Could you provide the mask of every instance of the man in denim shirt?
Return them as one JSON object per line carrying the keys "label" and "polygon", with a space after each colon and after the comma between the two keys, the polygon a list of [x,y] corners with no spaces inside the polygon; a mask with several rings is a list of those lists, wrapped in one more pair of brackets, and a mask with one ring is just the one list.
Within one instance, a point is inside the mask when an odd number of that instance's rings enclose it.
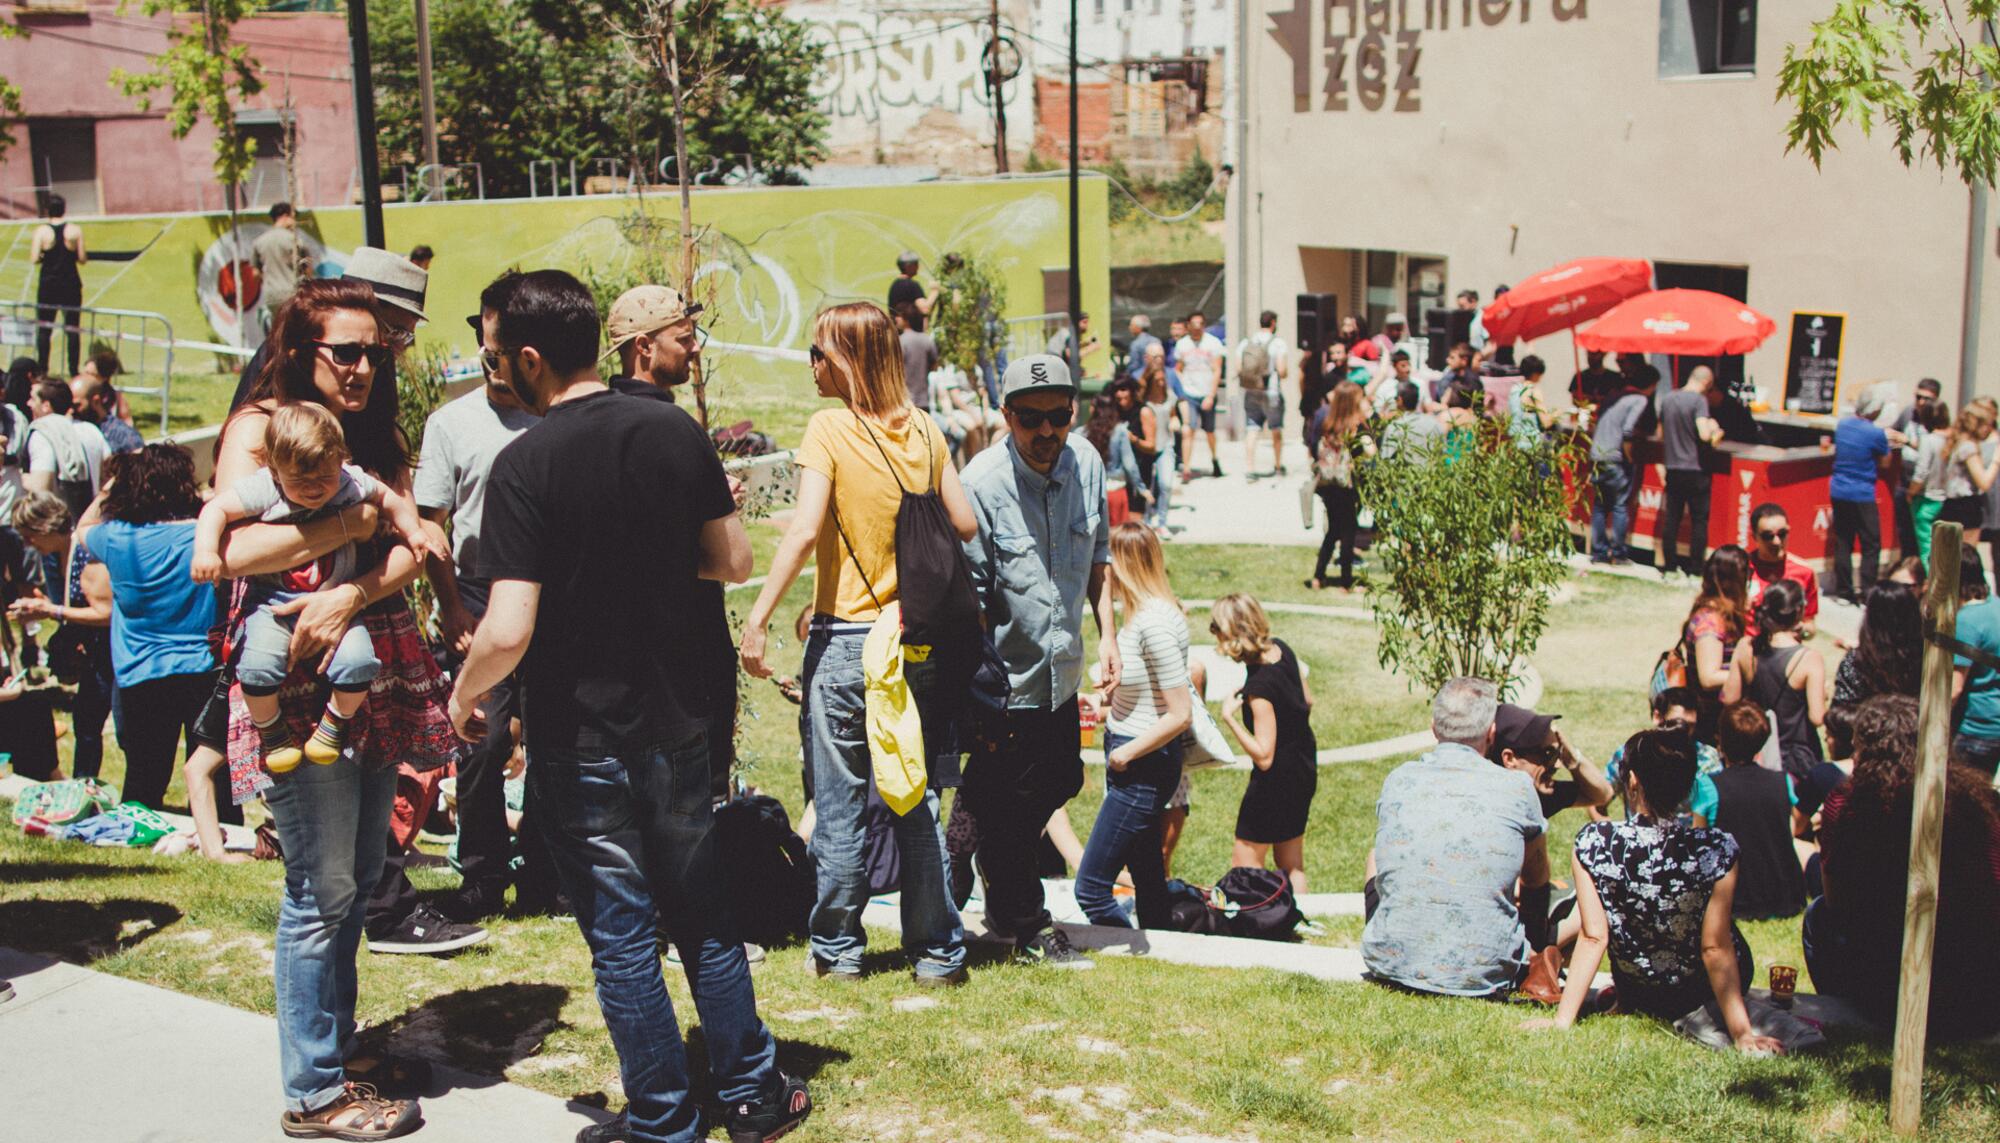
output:
{"label": "man in denim shirt", "polygon": [[966,545],[976,589],[1009,674],[1011,691],[1007,715],[978,736],[958,799],[978,828],[977,858],[986,880],[986,916],[991,929],[1014,936],[1019,959],[1071,968],[1091,967],[1051,922],[1037,870],[1036,849],[1047,820],[1080,790],[1079,693],[1085,662],[1082,627],[1086,598],[1096,611],[1105,687],[1115,684],[1118,664],[1107,578],[1109,562],[1109,527],[1103,461],[1089,444],[1069,434],[1078,391],[1062,359],[1041,353],[1011,362],[1004,375],[1003,404],[1010,435],[1004,447],[985,450],[966,466],[961,478],[979,523],[979,534]]}

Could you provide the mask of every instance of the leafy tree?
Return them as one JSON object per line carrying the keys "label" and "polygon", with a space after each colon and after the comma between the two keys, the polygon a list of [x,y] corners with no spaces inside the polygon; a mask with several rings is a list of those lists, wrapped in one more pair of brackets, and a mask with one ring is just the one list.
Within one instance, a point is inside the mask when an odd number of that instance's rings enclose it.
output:
{"label": "leafy tree", "polygon": [[1892,130],[1895,150],[1905,166],[1926,159],[1941,170],[1955,169],[1966,183],[1992,184],[2000,158],[2000,106],[1991,82],[2000,71],[2000,50],[1995,47],[1993,29],[2000,0],[1836,0],[1832,13],[1814,24],[1806,42],[1787,46],[1779,72],[1778,97],[1792,103],[1787,150],[1802,149],[1817,167],[1839,145],[1834,135],[1843,124],[1855,124],[1870,136],[1879,122]]}
{"label": "leafy tree", "polygon": [[[434,0],[431,11],[440,159],[447,164],[479,163],[489,195],[527,194],[531,162],[554,159],[566,174],[570,161],[619,159],[651,182],[663,180],[659,158],[674,153],[670,102],[652,67],[635,60],[617,29],[638,26],[643,0]],[[822,48],[807,39],[807,26],[753,0],[706,0],[676,7],[677,58],[682,78],[690,167],[699,182],[722,177],[747,158],[762,177],[783,183],[824,157],[827,121],[810,96],[811,85],[823,64]],[[369,13],[384,164],[418,161],[421,129],[412,7],[406,0],[371,0]]]}
{"label": "leafy tree", "polygon": [[[21,119],[23,110],[21,88],[5,76],[0,76],[0,158],[4,156],[16,141],[11,129],[13,123]],[[13,21],[0,21],[0,39],[13,39],[26,38],[27,30]]]}
{"label": "leafy tree", "polygon": [[1580,441],[1547,440],[1527,449],[1512,441],[1502,421],[1483,421],[1463,447],[1426,449],[1411,443],[1368,467],[1360,484],[1362,500],[1374,516],[1377,539],[1370,556],[1377,570],[1366,579],[1380,631],[1379,662],[1431,691],[1452,677],[1468,675],[1496,680],[1507,694],[1545,628],[1553,591],[1567,579],[1571,539],[1568,526],[1575,497],[1556,473],[1581,471]]}
{"label": "leafy tree", "polygon": [[167,50],[153,58],[151,68],[141,72],[113,69],[110,82],[146,111],[163,88],[168,94],[167,122],[174,138],[185,138],[202,118],[208,120],[217,131],[213,172],[226,189],[234,213],[237,189],[253,167],[256,141],[237,132],[234,105],[264,89],[254,61],[245,46],[231,42],[231,30],[237,22],[261,6],[249,0],[140,0],[139,9],[148,17],[167,15]]}
{"label": "leafy tree", "polygon": [[[1007,302],[1006,285],[994,275],[978,257],[954,251],[941,259],[942,298],[931,316],[930,330],[938,346],[940,360],[964,371],[970,378],[979,378],[981,362],[997,361],[1006,344],[1006,329],[1003,318]],[[973,389],[984,392],[977,384]]]}

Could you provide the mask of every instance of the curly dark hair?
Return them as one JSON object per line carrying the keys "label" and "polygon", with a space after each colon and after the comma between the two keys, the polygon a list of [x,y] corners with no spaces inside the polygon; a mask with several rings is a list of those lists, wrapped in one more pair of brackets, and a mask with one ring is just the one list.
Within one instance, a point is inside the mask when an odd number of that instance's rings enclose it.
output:
{"label": "curly dark hair", "polygon": [[1864,695],[1898,694],[1912,696],[1918,695],[1922,667],[1921,602],[1916,591],[1909,585],[1893,581],[1879,581],[1870,588],[1864,602],[1863,620],[1854,654],[1854,669]]}
{"label": "curly dark hair", "polygon": [[177,444],[159,442],[107,460],[106,487],[100,511],[105,518],[133,524],[145,524],[194,518],[200,511],[202,503],[195,476],[194,460],[188,450]]}

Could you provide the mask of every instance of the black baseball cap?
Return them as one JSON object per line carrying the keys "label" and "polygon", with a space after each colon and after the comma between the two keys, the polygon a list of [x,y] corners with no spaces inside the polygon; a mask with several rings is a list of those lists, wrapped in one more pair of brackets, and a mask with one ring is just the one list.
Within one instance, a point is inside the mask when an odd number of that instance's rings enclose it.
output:
{"label": "black baseball cap", "polygon": [[1548,743],[1553,724],[1561,715],[1545,715],[1517,705],[1503,703],[1497,707],[1495,719],[1495,734],[1489,755],[1491,761],[1501,763],[1504,751],[1510,750],[1520,757],[1537,757]]}

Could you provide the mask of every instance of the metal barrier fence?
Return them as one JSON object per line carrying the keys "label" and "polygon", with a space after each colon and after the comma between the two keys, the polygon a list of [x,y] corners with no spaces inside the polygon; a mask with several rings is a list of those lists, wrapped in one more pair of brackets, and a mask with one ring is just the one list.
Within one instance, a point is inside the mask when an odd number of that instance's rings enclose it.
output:
{"label": "metal barrier fence", "polygon": [[1046,313],[1037,315],[1007,319],[1007,354],[1010,360],[1027,355],[1047,352],[1051,340],[1059,333],[1069,328],[1069,315],[1065,313]]}
{"label": "metal barrier fence", "polygon": [[175,341],[171,324],[164,315],[153,312],[82,306],[76,311],[78,326],[67,326],[67,313],[58,310],[50,320],[42,320],[35,301],[0,302],[0,345],[24,347],[33,353],[38,329],[47,328],[68,337],[80,334],[84,348],[97,341],[111,342],[128,374],[141,377],[159,375],[158,386],[119,385],[124,393],[158,397],[160,405],[160,430],[163,436],[169,429],[168,411]]}

